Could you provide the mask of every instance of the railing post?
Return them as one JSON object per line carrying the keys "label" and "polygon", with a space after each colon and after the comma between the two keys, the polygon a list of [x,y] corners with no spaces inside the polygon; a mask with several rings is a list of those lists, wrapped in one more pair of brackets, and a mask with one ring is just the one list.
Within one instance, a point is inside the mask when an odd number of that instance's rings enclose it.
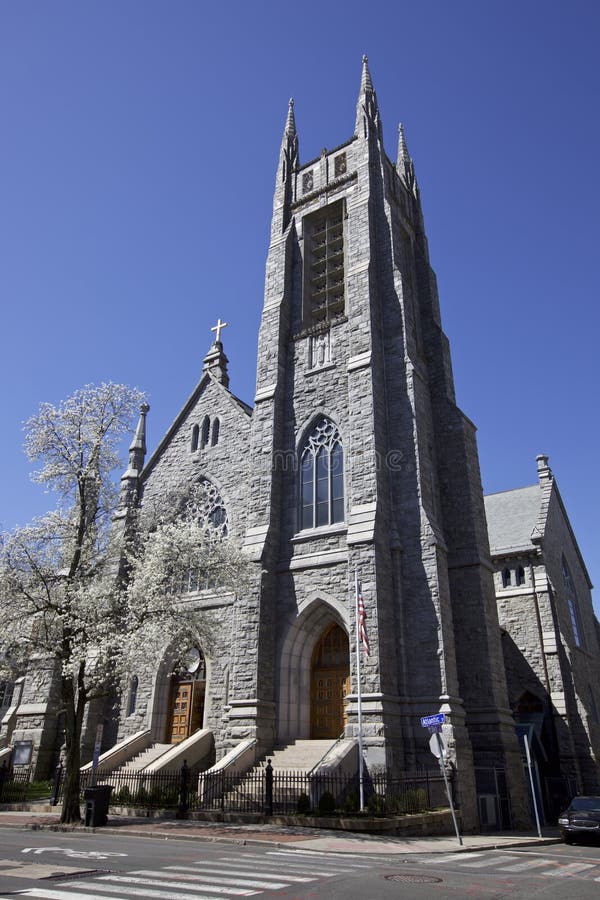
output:
{"label": "railing post", "polygon": [[180,794],[179,813],[187,813],[189,806],[189,767],[187,766],[187,762],[184,758],[184,761],[180,771]]}
{"label": "railing post", "polygon": [[265,813],[268,817],[273,815],[273,769],[270,761],[268,758],[265,773]]}
{"label": "railing post", "polygon": [[56,766],[54,774],[53,788],[52,801],[52,806],[56,806],[58,802],[62,777],[63,767],[61,760],[57,766]]}

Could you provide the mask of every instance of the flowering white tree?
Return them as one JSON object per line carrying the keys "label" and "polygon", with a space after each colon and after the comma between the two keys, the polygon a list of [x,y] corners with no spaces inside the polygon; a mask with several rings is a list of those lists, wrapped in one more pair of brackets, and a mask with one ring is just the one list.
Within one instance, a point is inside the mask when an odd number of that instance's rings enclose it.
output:
{"label": "flowering white tree", "polygon": [[[26,423],[26,451],[30,459],[40,465],[33,478],[57,493],[58,509],[2,537],[0,548],[0,633],[5,653],[1,664],[23,672],[32,659],[53,659],[60,667],[60,694],[65,726],[65,783],[61,822],[79,821],[80,744],[86,706],[91,700],[105,695],[126,671],[136,670],[142,646],[144,657],[162,647],[166,636],[176,638],[207,630],[193,603],[185,603],[177,589],[185,571],[193,570],[202,581],[240,590],[247,567],[238,551],[227,540],[215,540],[214,530],[193,515],[193,504],[184,506],[176,519],[159,516],[152,521],[143,540],[134,535],[123,547],[110,541],[110,523],[117,496],[112,474],[120,463],[118,449],[124,435],[131,432],[133,417],[142,397],[137,390],[111,383],[82,389],[58,406],[42,404],[38,413]],[[118,577],[124,558],[127,578]]]}

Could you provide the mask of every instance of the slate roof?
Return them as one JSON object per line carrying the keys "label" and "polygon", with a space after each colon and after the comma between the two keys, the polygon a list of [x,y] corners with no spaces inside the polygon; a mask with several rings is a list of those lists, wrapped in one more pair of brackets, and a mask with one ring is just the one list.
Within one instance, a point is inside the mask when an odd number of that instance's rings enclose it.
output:
{"label": "slate roof", "polygon": [[542,498],[542,491],[539,484],[526,487],[487,495],[484,498],[490,546],[492,556],[533,549],[534,545],[531,540],[531,533],[538,522]]}

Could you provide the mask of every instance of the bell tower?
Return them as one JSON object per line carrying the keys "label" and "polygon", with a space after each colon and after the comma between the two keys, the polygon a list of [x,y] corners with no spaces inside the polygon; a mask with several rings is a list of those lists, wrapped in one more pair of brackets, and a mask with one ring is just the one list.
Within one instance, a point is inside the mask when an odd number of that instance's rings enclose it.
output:
{"label": "bell tower", "polygon": [[[399,771],[429,764],[428,735],[420,726],[419,717],[442,711],[465,821],[476,821],[476,767],[500,766],[505,770],[516,825],[528,821],[520,753],[507,699],[474,427],[456,406],[448,342],[441,325],[435,276],[430,266],[418,184],[401,125],[395,164],[386,154],[377,99],[367,60],[364,56],[353,135],[343,143],[301,164],[293,101],[289,105],[278,162],[258,353],[257,383],[251,435],[252,470],[246,549],[262,566],[256,601],[259,668],[256,677],[256,733],[280,742],[310,737],[314,712],[311,659],[328,628],[340,627],[354,647],[354,571],[358,571],[368,617],[371,652],[362,669],[364,739],[367,765],[383,765]],[[356,667],[351,652],[349,686],[342,699],[346,736],[357,734]]]}

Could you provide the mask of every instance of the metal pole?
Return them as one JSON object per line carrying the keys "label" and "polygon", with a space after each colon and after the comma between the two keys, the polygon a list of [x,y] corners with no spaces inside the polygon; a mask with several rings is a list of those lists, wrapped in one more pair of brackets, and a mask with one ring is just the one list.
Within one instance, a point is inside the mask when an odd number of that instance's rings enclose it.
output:
{"label": "metal pole", "polygon": [[535,815],[537,832],[540,839],[542,836],[537,801],[532,770],[532,765],[528,741],[527,735],[525,733],[523,736],[526,754],[527,765],[528,769],[533,803]]}
{"label": "metal pole", "polygon": [[360,811],[364,812],[364,792],[363,759],[362,721],[361,671],[360,652],[359,610],[358,574],[356,566],[355,569],[355,600],[356,622],[356,657],[357,679],[357,698],[358,720],[358,742],[359,764],[359,803]]}
{"label": "metal pole", "polygon": [[455,831],[459,843],[462,847],[463,842],[459,830],[450,789],[445,770],[444,761],[444,749],[441,738],[440,733],[436,731],[436,735],[439,752],[439,763],[445,786]]}

